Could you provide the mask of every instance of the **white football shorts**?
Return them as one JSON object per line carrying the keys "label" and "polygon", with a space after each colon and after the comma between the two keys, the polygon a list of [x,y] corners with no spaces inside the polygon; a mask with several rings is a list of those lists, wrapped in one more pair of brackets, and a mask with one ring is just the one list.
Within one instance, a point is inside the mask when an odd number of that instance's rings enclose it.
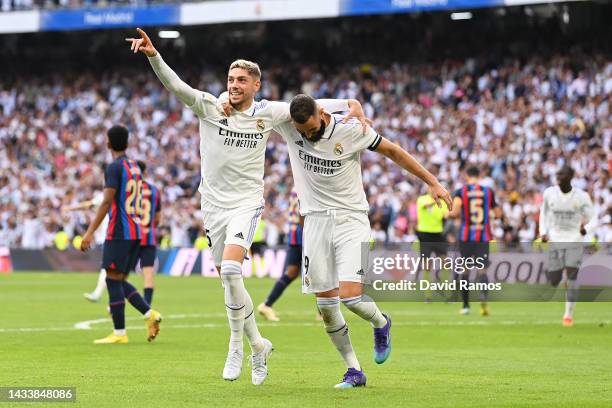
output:
{"label": "white football shorts", "polygon": [[339,287],[339,281],[357,282],[364,283],[364,271],[362,267],[362,248],[368,248],[362,243],[369,243],[371,230],[367,213],[348,210],[328,210],[324,212],[316,212],[308,213],[305,217],[303,233],[302,286],[303,293],[316,293],[328,291]]}
{"label": "white football shorts", "polygon": [[215,206],[202,200],[202,206],[203,222],[205,230],[216,266],[220,266],[225,245],[232,244],[238,245],[243,247],[246,253],[251,246],[257,224],[264,209],[263,204],[259,206],[238,207],[230,209]]}

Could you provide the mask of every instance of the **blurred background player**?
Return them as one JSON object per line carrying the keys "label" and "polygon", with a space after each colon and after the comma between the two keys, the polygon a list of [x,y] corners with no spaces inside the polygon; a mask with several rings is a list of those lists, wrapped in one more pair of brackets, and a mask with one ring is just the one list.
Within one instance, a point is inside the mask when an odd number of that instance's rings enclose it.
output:
{"label": "blurred background player", "polygon": [[[95,194],[93,199],[65,206],[61,210],[63,214],[73,211],[78,211],[100,206],[104,197],[103,191]],[[101,267],[95,289],[91,292],[84,293],[83,295],[85,299],[91,302],[98,302],[106,288],[106,270]],[[99,229],[94,233],[94,242],[102,246],[106,238],[105,234],[108,227],[109,218],[107,214],[104,218]]]}
{"label": "blurred background player", "polygon": [[440,184],[436,178],[403,149],[378,135],[372,128],[368,128],[365,137],[357,121],[343,122],[343,117],[330,114],[320,107],[312,97],[301,94],[293,98],[290,105],[290,111],[293,122],[279,126],[278,131],[287,143],[296,191],[300,200],[300,213],[304,216],[303,249],[304,271],[302,275],[303,292],[315,294],[318,309],[323,317],[324,327],[330,339],[341,355],[347,367],[342,382],[336,384],[335,388],[349,388],[365,386],[367,380],[351,344],[348,327],[340,310],[340,301],[352,312],[372,325],[374,337],[374,359],[377,364],[383,364],[391,353],[391,319],[381,312],[374,300],[363,294],[363,280],[365,275],[362,264],[363,245],[369,245],[371,233],[370,223],[367,215],[369,207],[363,187],[360,162],[360,155],[365,149],[378,152],[427,183],[436,203],[444,199],[451,205],[450,195]]}
{"label": "blurred background player", "polygon": [[128,130],[122,126],[113,126],[107,133],[108,140],[107,145],[111,152],[114,161],[106,168],[105,177],[104,198],[86,232],[81,244],[81,250],[86,251],[90,249],[95,234],[107,212],[109,216],[109,224],[103,250],[102,266],[106,271],[106,284],[109,296],[109,303],[115,332],[104,338],[94,341],[95,344],[123,344],[129,342],[125,327],[125,299],[143,315],[148,329],[148,341],[154,340],[159,332],[159,325],[162,319],[161,315],[147,304],[134,286],[127,281],[127,276],[134,267],[138,258],[142,234],[139,216],[140,200],[142,184],[140,169],[135,161],[127,158],[126,151],[128,144]]}
{"label": "blurred background player", "polygon": [[289,228],[288,235],[288,247],[285,273],[277,281],[268,296],[265,302],[258,305],[258,311],[266,320],[273,321],[278,321],[280,320],[272,307],[275,302],[280,298],[287,287],[301,272],[302,256],[302,240],[303,218],[299,213],[299,202],[295,188],[291,193],[289,202],[288,217]]}
{"label": "blurred background player", "polygon": [[597,227],[597,219],[591,199],[585,191],[572,186],[574,171],[569,165],[563,165],[556,174],[558,185],[549,187],[545,190],[541,207],[539,228],[542,242],[550,241],[548,267],[548,277],[552,286],[557,287],[562,279],[564,268],[567,274],[567,290],[563,326],[568,327],[573,326],[573,313],[578,295],[577,277],[583,255],[585,236],[593,232]]}
{"label": "blurred background player", "polygon": [[[264,184],[263,180],[266,143],[273,128],[290,120],[288,104],[280,102],[259,101],[255,102],[254,98],[261,86],[261,70],[257,64],[246,60],[236,60],[230,65],[227,75],[227,94],[234,113],[226,117],[218,99],[209,93],[196,90],[180,79],[164,61],[145,32],[138,28],[139,38],[128,38],[132,51],[144,53],[161,83],[198,116],[200,134],[201,180],[199,189],[203,219],[216,267],[223,283],[225,304],[230,330],[230,340],[223,375],[224,380],[233,381],[240,377],[243,359],[243,334],[247,336],[251,350],[252,384],[261,385],[268,376],[267,362],[273,348],[271,342],[261,336],[255,320],[252,300],[244,284],[242,273],[242,264],[253,241],[254,232],[264,207]],[[365,116],[360,104],[355,101],[361,116]],[[341,106],[348,105],[346,100],[335,103]]]}
{"label": "blurred background player", "polygon": [[[425,258],[429,258],[434,253],[438,258],[447,254],[447,245],[445,236],[443,235],[445,218],[448,213],[448,206],[443,202],[441,207],[438,207],[433,197],[428,192],[418,197],[416,202],[417,212],[417,221],[416,234],[419,241],[419,246],[420,252]],[[424,279],[430,280],[432,271],[423,269]],[[429,290],[426,293],[426,301],[430,300],[431,294]],[[442,274],[442,271],[437,272]]]}
{"label": "blurred background player", "polygon": [[[460,253],[463,258],[483,258],[485,267],[476,271],[476,280],[480,283],[488,283],[487,269],[490,263],[489,254],[489,242],[494,239],[491,231],[490,218],[491,212],[497,218],[502,218],[502,212],[495,199],[495,195],[492,189],[479,183],[479,168],[472,166],[466,170],[467,184],[455,191],[453,209],[449,212],[448,218],[461,218],[461,225],[458,236]],[[469,296],[469,290],[463,289],[461,293],[463,304],[460,314],[465,315],[470,313]],[[481,307],[480,312],[482,316],[489,316],[489,309],[487,303],[487,290],[482,290],[480,294]],[[461,274],[457,274],[460,281],[468,283],[471,271],[466,271]]]}
{"label": "blurred background player", "polygon": [[142,232],[142,236],[139,257],[144,279],[144,299],[151,306],[154,289],[154,269],[156,258],[157,234],[156,228],[160,224],[161,216],[161,195],[159,190],[151,183],[144,179],[146,172],[146,164],[142,161],[137,161],[142,177],[142,183],[140,217]]}

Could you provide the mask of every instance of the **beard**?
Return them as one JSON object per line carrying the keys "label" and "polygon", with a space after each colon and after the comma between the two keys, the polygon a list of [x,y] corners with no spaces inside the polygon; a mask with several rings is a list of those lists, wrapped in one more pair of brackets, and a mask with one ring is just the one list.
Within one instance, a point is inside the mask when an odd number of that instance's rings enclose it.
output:
{"label": "beard", "polygon": [[325,132],[326,127],[325,123],[323,119],[321,119],[321,123],[320,128],[315,134],[310,137],[306,137],[302,132],[302,136],[307,140],[312,143],[316,143],[321,140],[322,137]]}

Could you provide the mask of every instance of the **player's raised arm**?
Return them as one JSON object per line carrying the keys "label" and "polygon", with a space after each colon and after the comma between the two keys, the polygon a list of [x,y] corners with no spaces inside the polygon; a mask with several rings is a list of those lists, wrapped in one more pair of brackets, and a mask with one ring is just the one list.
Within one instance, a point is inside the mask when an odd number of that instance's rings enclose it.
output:
{"label": "player's raised arm", "polygon": [[147,56],[152,67],[155,73],[165,87],[171,92],[184,104],[191,107],[196,101],[198,95],[198,91],[194,89],[184,82],[178,76],[163,60],[160,55],[154,47],[148,35],[141,29],[137,27],[137,31],[142,38],[126,38],[127,41],[131,43],[131,49],[134,53],[141,52]]}
{"label": "player's raised arm", "polygon": [[399,146],[382,137],[377,146],[374,147],[373,150],[387,157],[403,168],[419,178],[429,186],[429,191],[438,206],[441,207],[440,198],[444,201],[451,211],[454,206],[449,193],[439,182],[435,176],[426,169],[411,155]]}

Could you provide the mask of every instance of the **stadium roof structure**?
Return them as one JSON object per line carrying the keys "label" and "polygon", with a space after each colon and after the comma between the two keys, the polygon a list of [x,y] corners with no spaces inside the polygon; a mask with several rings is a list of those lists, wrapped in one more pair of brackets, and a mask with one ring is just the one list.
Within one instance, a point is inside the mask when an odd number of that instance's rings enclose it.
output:
{"label": "stadium roof structure", "polygon": [[0,33],[18,33],[48,31],[63,31],[97,29],[105,29],[142,26],[180,26],[262,21],[328,18],[347,16],[404,13],[443,10],[467,10],[471,9],[567,2],[567,0],[311,0],[307,2],[300,0],[230,0],[175,4],[161,4],[146,6],[134,6],[53,10],[39,10],[6,12],[0,13]]}

